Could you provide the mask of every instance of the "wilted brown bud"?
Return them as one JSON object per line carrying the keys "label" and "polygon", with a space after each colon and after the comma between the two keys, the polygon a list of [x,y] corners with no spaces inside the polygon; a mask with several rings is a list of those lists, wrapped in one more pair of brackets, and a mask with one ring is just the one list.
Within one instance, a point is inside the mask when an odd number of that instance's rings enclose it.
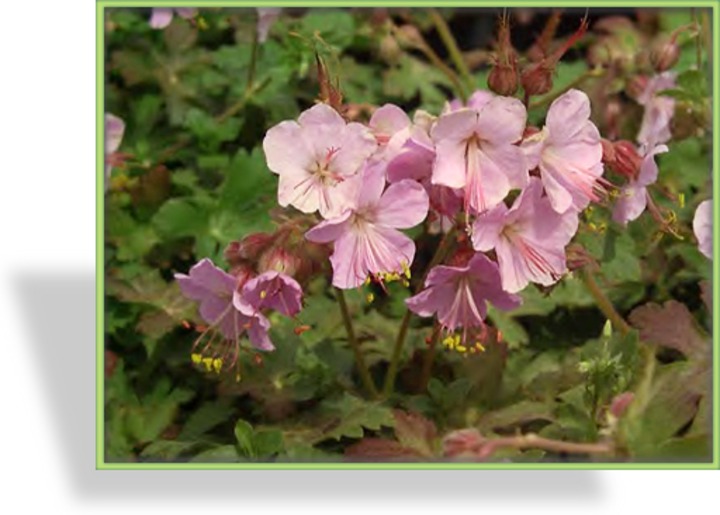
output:
{"label": "wilted brown bud", "polygon": [[642,162],[642,158],[639,154],[635,146],[631,141],[624,140],[613,143],[614,156],[615,158],[613,162],[609,163],[612,169],[618,173],[630,179],[636,177],[639,171]]}
{"label": "wilted brown bud", "polygon": [[409,48],[418,48],[424,45],[424,40],[419,30],[413,25],[407,24],[399,27],[396,32],[397,41],[402,47]]}
{"label": "wilted brown bud", "polygon": [[655,41],[651,47],[649,56],[650,62],[656,72],[660,73],[668,70],[674,66],[679,60],[680,52],[679,46],[676,42],[676,36],[665,36]]}
{"label": "wilted brown bud", "polygon": [[380,41],[379,50],[380,57],[386,62],[390,64],[396,63],[402,54],[402,51],[396,39],[393,35],[389,34],[383,37]]}

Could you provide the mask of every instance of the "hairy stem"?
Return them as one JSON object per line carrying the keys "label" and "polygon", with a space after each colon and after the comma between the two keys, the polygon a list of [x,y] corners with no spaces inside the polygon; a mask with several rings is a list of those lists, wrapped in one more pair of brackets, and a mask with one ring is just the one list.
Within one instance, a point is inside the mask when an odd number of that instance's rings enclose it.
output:
{"label": "hairy stem", "polygon": [[439,35],[448,51],[450,57],[461,76],[467,85],[472,89],[474,83],[468,67],[453,35],[446,21],[439,13],[436,9],[432,8],[429,11],[430,16],[437,30]]}
{"label": "hairy stem", "polygon": [[581,277],[586,287],[595,300],[597,305],[600,310],[611,323],[616,330],[620,331],[623,336],[630,332],[631,328],[623,318],[616,310],[611,302],[602,290],[593,276],[591,271],[586,269],[581,271]]}
{"label": "hairy stem", "polygon": [[357,366],[363,383],[367,391],[372,398],[377,398],[379,393],[371,376],[358,341],[355,334],[351,318],[343,290],[335,288],[336,294],[340,308],[344,325],[347,333],[348,339],[354,353]]}

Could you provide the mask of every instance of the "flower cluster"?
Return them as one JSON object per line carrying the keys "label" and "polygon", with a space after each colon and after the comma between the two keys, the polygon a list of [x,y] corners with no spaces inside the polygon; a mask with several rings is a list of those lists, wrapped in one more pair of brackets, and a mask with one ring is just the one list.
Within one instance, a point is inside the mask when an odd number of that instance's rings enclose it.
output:
{"label": "flower cluster", "polygon": [[301,114],[297,121],[284,121],[268,131],[263,144],[269,169],[279,176],[278,203],[323,218],[304,235],[311,242],[332,245],[333,286],[344,289],[401,278],[408,284],[416,250],[414,241],[401,231],[423,224],[428,231],[449,232],[454,227],[468,233],[472,248],[457,253],[450,264],[440,264],[429,271],[422,291],[406,300],[408,308],[422,317],[436,315],[453,347],[460,349],[478,348],[477,333],[482,338],[488,302],[500,309],[512,309],[520,304],[519,292],[530,283],[551,286],[567,272],[565,248],[577,230],[579,212],[591,202],[604,199],[607,187],[603,175],[603,149],[599,132],[590,119],[590,101],[584,93],[572,89],[551,103],[543,129],[527,127],[527,111],[521,101],[479,90],[465,103],[450,101],[438,118],[420,110],[412,119],[397,106],[385,105],[376,110],[367,124],[346,120],[328,104],[317,104]]}

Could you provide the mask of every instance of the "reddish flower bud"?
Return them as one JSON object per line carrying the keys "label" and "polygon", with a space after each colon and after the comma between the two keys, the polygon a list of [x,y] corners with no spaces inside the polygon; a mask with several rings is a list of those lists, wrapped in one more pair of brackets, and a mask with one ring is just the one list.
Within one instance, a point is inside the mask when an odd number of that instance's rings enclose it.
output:
{"label": "reddish flower bud", "polygon": [[622,175],[630,179],[636,177],[642,162],[642,158],[639,154],[635,146],[632,142],[625,140],[614,142],[613,148],[615,155],[615,160],[610,164],[613,170]]}
{"label": "reddish flower bud", "polygon": [[229,273],[234,276],[238,279],[238,284],[237,288],[241,289],[245,284],[247,282],[255,276],[255,272],[251,266],[245,263],[237,263],[230,269]]}
{"label": "reddish flower bud", "polygon": [[601,142],[603,153],[602,162],[606,164],[612,164],[616,161],[616,156],[613,142],[610,141],[604,138],[601,138]]}
{"label": "reddish flower bud", "polygon": [[661,73],[670,69],[678,62],[680,54],[679,47],[676,42],[676,35],[668,37],[662,37],[654,42],[650,50],[649,59],[651,64],[657,73]]}
{"label": "reddish flower bud", "polygon": [[588,27],[587,19],[583,19],[579,28],[567,41],[551,54],[547,56],[540,61],[531,65],[524,70],[521,76],[521,82],[527,96],[531,96],[544,94],[548,92],[552,89],[553,83],[552,77],[557,64],[562,57],[585,33]]}
{"label": "reddish flower bud", "polygon": [[634,398],[634,394],[631,392],[625,392],[616,396],[612,399],[611,404],[609,408],[610,413],[617,418],[620,418],[626,411],[630,404]]}
{"label": "reddish flower bud", "polygon": [[289,252],[283,248],[279,247],[275,247],[270,249],[259,258],[258,269],[260,273],[268,271],[277,271],[292,276],[296,274],[301,264],[300,259],[297,255]]}
{"label": "reddish flower bud", "polygon": [[514,95],[518,88],[519,82],[516,53],[511,43],[509,22],[507,16],[503,16],[500,20],[496,55],[494,64],[487,81],[489,89],[499,95],[508,96]]}
{"label": "reddish flower bud", "polygon": [[253,262],[257,261],[261,254],[273,243],[275,236],[267,233],[254,233],[247,236],[240,241],[231,242],[224,252],[224,256],[230,265],[233,265],[244,260]]}

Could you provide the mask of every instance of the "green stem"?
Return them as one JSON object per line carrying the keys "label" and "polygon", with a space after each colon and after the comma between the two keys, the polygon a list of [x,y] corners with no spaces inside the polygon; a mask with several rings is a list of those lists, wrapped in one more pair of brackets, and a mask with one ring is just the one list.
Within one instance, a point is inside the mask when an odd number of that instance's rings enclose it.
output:
{"label": "green stem", "polygon": [[461,76],[469,87],[473,90],[474,83],[468,67],[453,35],[446,21],[439,13],[436,9],[432,8],[429,11],[430,16],[437,30],[439,35],[448,51],[450,57]]}
{"label": "green stem", "polygon": [[354,353],[357,366],[362,380],[367,391],[372,398],[377,398],[379,393],[371,376],[358,341],[355,334],[351,318],[343,290],[335,288],[336,294],[340,308],[344,325],[347,333],[348,339]]}
{"label": "green stem", "polygon": [[419,386],[419,392],[423,392],[427,389],[433,366],[435,357],[437,353],[437,344],[441,328],[437,321],[428,345],[428,349],[426,351]]}
{"label": "green stem", "polygon": [[245,92],[250,91],[253,87],[259,47],[257,28],[256,27],[253,34],[253,38],[251,50],[251,56],[249,65],[248,70],[248,74],[246,87]]}
{"label": "green stem", "polygon": [[[407,334],[412,313],[408,308],[403,317],[393,350],[389,367],[385,379],[383,391],[383,396],[388,397],[393,393],[395,381],[399,366],[399,361]],[[443,238],[428,266],[424,273],[423,278],[416,286],[415,293],[422,289],[426,278],[432,268],[444,259],[452,247],[456,231],[456,227],[453,227]]]}
{"label": "green stem", "polygon": [[458,75],[448,66],[443,61],[432,49],[427,43],[423,41],[422,44],[418,44],[416,48],[421,51],[432,64],[447,76],[452,83],[457,94],[464,103],[468,100],[468,95]]}
{"label": "green stem", "polygon": [[582,279],[586,287],[595,300],[598,307],[608,320],[610,320],[615,329],[619,331],[623,336],[630,332],[631,328],[623,318],[616,310],[611,302],[599,286],[591,272],[587,269],[580,272]]}

